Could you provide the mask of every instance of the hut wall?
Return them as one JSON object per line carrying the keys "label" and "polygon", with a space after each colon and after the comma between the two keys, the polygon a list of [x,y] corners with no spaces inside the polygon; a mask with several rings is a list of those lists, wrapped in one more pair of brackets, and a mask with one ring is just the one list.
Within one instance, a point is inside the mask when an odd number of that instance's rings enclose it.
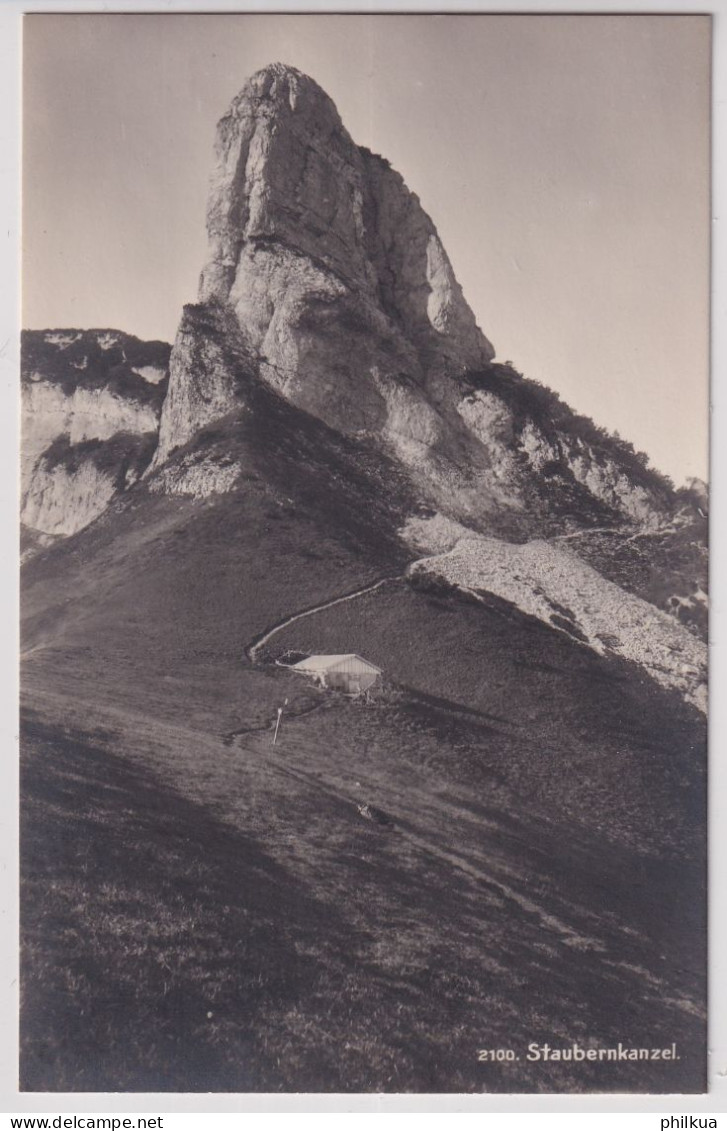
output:
{"label": "hut wall", "polygon": [[369,669],[358,672],[350,672],[335,670],[325,674],[325,684],[331,689],[343,691],[350,694],[357,694],[367,691],[376,681],[378,673],[374,672]]}

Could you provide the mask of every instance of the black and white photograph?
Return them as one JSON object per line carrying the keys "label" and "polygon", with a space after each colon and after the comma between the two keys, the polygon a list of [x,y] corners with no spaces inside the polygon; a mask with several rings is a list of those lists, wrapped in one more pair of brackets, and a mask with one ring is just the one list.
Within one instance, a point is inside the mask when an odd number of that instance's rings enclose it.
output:
{"label": "black and white photograph", "polygon": [[31,13],[23,18],[21,375],[20,1088],[23,1093],[702,1094],[707,1091],[707,724],[711,16],[694,14]]}

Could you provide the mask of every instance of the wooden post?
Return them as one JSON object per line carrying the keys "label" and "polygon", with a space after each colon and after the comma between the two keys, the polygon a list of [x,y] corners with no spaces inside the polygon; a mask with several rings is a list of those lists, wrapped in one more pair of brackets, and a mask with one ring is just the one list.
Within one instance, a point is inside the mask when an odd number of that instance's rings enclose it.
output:
{"label": "wooden post", "polygon": [[[283,711],[283,707],[279,707],[277,710],[277,717],[274,734],[272,745],[274,746],[277,740],[278,732],[280,725]],[[288,702],[287,697],[284,701],[284,706],[287,706]]]}

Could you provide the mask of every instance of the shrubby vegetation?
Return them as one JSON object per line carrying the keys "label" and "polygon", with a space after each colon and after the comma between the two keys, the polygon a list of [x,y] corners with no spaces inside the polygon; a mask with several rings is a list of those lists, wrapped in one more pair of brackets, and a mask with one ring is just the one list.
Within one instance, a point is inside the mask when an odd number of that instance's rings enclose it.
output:
{"label": "shrubby vegetation", "polygon": [[[46,337],[47,331],[24,330],[21,336],[21,378],[26,383],[34,373],[49,383],[60,385],[66,395],[71,395],[79,386],[88,389],[105,388],[126,399],[133,399],[140,403],[161,405],[167,386],[167,378],[154,385],[133,371],[136,367],[153,366],[167,372],[171,348],[168,343],[157,341],[144,342],[135,337],[113,330],[61,330],[54,333],[78,337],[61,348]],[[117,343],[104,350],[98,338],[107,333],[117,338]]]}
{"label": "shrubby vegetation", "polygon": [[[555,439],[557,432],[570,440],[591,447],[597,459],[614,459],[636,484],[663,495],[674,493],[674,484],[669,478],[650,466],[648,455],[635,449],[632,443],[596,424],[591,418],[573,411],[553,389],[523,376],[510,362],[494,363],[481,371],[470,371],[466,376],[466,383],[473,391],[479,389],[494,394],[506,403],[514,418],[516,430],[521,430],[529,420],[534,420],[549,440]],[[551,474],[557,470],[557,466],[550,469]]]}
{"label": "shrubby vegetation", "polygon": [[624,536],[622,531],[585,533],[572,545],[579,555],[608,579],[675,616],[681,623],[703,639],[707,639],[708,611],[706,601],[698,596],[699,591],[705,595],[708,588],[707,520],[696,514],[689,522],[682,513],[681,520],[665,529],[641,533],[637,536]]}
{"label": "shrubby vegetation", "polygon": [[66,433],[56,438],[42,456],[42,465],[48,472],[59,466],[71,474],[77,472],[84,463],[91,462],[100,471],[113,476],[117,489],[122,490],[126,485],[126,479],[129,471],[133,471],[138,478],[152,460],[157,441],[156,433],[145,433],[141,434],[120,432],[107,439],[92,439],[73,444]]}

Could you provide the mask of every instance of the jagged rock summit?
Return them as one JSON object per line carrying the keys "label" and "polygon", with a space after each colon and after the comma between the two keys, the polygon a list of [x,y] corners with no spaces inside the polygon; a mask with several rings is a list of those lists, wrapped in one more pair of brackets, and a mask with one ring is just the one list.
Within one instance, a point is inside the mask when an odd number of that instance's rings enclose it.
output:
{"label": "jagged rock summit", "polygon": [[404,472],[417,503],[485,535],[521,540],[621,522],[656,529],[675,509],[674,491],[628,445],[570,411],[553,393],[494,359],[494,348],[476,324],[435,228],[416,197],[385,160],[354,144],[328,94],[293,67],[274,64],[252,76],[219,124],[207,219],[209,251],[196,304],[185,307],[168,365],[168,383],[150,385],[167,367],[148,373],[135,340],[117,331],[99,331],[98,341],[76,332],[47,331],[24,342],[27,395],[25,524],[45,535],[66,536],[90,523],[142,474],[154,491],[223,493],[235,487],[229,460],[220,471],[209,453],[187,451],[178,467],[166,467],[176,450],[194,445],[203,428],[225,418],[254,417],[272,404],[254,389],[271,391],[353,443],[366,443]]}
{"label": "jagged rock summit", "polygon": [[[210,253],[200,281],[200,306],[233,312],[240,338],[257,359],[260,376],[293,402],[346,434],[377,434],[392,444],[400,458],[438,480],[443,472],[430,457],[443,435],[466,432],[452,400],[453,380],[469,369],[485,367],[495,354],[466,302],[435,228],[416,197],[384,160],[354,145],[331,100],[314,81],[291,67],[274,64],[252,76],[219,124],[207,219]],[[163,419],[156,465],[164,461],[172,447],[209,419],[209,385],[219,386],[213,373],[186,365],[197,317],[188,310],[183,318],[172,361],[169,411]],[[216,411],[222,412],[224,400],[215,394]],[[440,448],[453,448],[451,437]],[[469,461],[478,462],[473,446]]]}
{"label": "jagged rock summit", "polygon": [[[305,402],[306,377],[316,363],[316,339],[340,317],[353,353],[346,368],[339,357],[329,388],[333,394],[362,363],[370,368],[379,349],[384,355],[399,351],[423,382],[438,363],[473,367],[491,360],[495,351],[478,328],[431,221],[401,178],[385,161],[356,146],[345,129],[333,102],[312,79],[283,64],[274,64],[252,76],[217,127],[217,164],[212,178],[207,221],[211,257],[201,276],[200,301],[214,299],[231,304],[254,346],[266,360],[270,382],[284,388],[293,383]],[[354,426],[368,423],[379,415],[357,397]]]}
{"label": "jagged rock summit", "polygon": [[260,378],[291,402],[347,436],[372,438],[408,470],[423,501],[457,519],[489,530],[501,514],[527,516],[560,513],[591,523],[614,517],[653,525],[665,511],[664,493],[657,482],[597,429],[584,430],[566,407],[546,402],[508,365],[494,365],[494,348],[478,327],[433,224],[416,197],[386,161],[353,143],[332,101],[315,82],[292,67],[274,63],[252,76],[219,124],[207,217],[209,256],[201,275],[198,305],[185,307],[170,363],[170,380],[152,472],[211,421],[244,408],[244,375]]}

